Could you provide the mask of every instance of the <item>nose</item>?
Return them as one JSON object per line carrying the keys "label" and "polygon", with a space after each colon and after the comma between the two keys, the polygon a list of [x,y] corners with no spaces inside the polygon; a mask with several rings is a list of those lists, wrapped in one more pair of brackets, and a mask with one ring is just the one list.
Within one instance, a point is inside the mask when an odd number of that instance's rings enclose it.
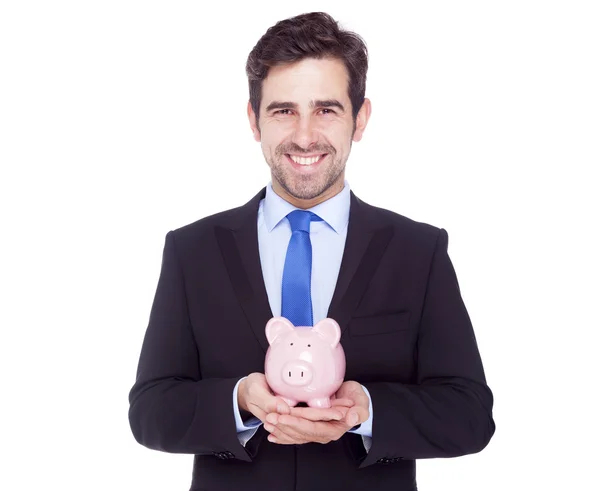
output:
{"label": "nose", "polygon": [[318,137],[314,127],[314,123],[309,116],[298,119],[292,140],[295,144],[304,149],[307,150],[311,148],[313,144],[317,143]]}
{"label": "nose", "polygon": [[295,361],[291,361],[285,364],[282,369],[282,380],[289,385],[298,387],[307,385],[312,381],[313,373],[309,364],[296,360]]}

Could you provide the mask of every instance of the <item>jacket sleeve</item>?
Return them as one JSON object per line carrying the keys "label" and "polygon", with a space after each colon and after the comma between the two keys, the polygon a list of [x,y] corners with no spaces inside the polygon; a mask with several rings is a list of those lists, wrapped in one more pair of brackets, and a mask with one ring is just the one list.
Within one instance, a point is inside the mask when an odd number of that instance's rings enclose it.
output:
{"label": "jacket sleeve", "polygon": [[139,360],[136,380],[129,394],[129,422],[134,437],[141,444],[151,449],[174,453],[199,454],[213,454],[221,459],[236,458],[250,462],[256,453],[259,438],[256,434],[245,446],[241,445],[237,434],[232,401],[232,392],[240,377],[221,379],[203,379],[201,374],[198,352],[189,316],[182,269],[178,260],[174,232],[169,232],[166,237],[159,280]]}
{"label": "jacket sleeve", "polygon": [[360,466],[361,468],[377,462],[392,462],[402,459],[452,457],[479,452],[487,445],[495,431],[495,424],[492,417],[493,395],[487,384],[472,325],[461,296],[456,275],[447,252],[448,236],[445,230],[440,229],[432,259],[419,328],[415,357],[417,365],[417,379],[414,385],[390,382],[364,382],[371,395],[374,414],[372,447]]}

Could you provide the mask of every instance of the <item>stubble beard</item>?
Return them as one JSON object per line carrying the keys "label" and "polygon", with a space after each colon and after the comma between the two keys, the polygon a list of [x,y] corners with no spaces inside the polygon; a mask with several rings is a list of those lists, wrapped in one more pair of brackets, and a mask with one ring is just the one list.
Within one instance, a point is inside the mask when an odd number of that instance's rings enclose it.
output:
{"label": "stubble beard", "polygon": [[[328,153],[325,159],[331,159],[334,161],[330,164],[317,175],[299,175],[293,172],[287,161],[284,153],[276,152],[268,161],[273,177],[288,194],[297,199],[308,200],[313,199],[321,195],[332,186],[334,185],[344,170],[346,162],[343,162],[341,157],[336,160],[336,151],[334,149],[322,153]],[[327,162],[321,162],[321,166]]]}

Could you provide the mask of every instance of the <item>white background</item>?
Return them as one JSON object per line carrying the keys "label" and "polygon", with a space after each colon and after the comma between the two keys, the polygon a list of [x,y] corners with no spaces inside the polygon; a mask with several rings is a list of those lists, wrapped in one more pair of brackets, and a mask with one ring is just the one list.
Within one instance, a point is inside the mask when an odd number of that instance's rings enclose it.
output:
{"label": "white background", "polygon": [[460,458],[417,462],[419,490],[598,490],[598,335],[599,322],[598,183],[600,120],[600,20],[597,1],[454,1],[390,2],[304,1],[299,8],[285,2],[96,1],[0,2],[0,175],[1,399],[1,490],[187,490],[191,479],[192,457],[151,451],[135,443],[127,421],[128,399],[158,277],[166,232],[215,212],[247,203],[271,178],[258,145],[252,138],[246,118],[247,84],[244,69],[247,55],[266,29],[282,18],[322,9],[366,39],[370,54],[367,91],[374,110],[363,141],[354,145],[346,175],[355,193],[364,201],[449,230],[451,254],[474,326],[489,383],[495,397],[496,436],[482,453]]}

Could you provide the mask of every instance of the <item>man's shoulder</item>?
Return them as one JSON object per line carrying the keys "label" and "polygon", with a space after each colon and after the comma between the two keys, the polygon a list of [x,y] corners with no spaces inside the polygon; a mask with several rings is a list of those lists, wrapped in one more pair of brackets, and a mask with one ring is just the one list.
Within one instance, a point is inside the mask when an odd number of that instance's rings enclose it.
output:
{"label": "man's shoulder", "polygon": [[361,205],[365,207],[366,212],[373,217],[377,217],[377,223],[381,226],[392,226],[395,234],[399,237],[406,239],[420,240],[424,240],[428,242],[432,240],[436,240],[440,233],[441,228],[425,222],[415,220],[392,210],[380,207],[361,201]]}
{"label": "man's shoulder", "polygon": [[170,233],[174,235],[178,240],[183,240],[196,239],[206,235],[208,233],[212,234],[217,226],[228,228],[234,223],[242,210],[243,206],[239,206],[205,216],[195,221],[174,229]]}
{"label": "man's shoulder", "polygon": [[226,228],[237,228],[257,210],[261,199],[265,198],[266,189],[264,186],[257,194],[244,204],[205,216],[193,222],[172,230],[171,233],[179,237],[196,237],[213,231],[216,226],[220,226]]}

